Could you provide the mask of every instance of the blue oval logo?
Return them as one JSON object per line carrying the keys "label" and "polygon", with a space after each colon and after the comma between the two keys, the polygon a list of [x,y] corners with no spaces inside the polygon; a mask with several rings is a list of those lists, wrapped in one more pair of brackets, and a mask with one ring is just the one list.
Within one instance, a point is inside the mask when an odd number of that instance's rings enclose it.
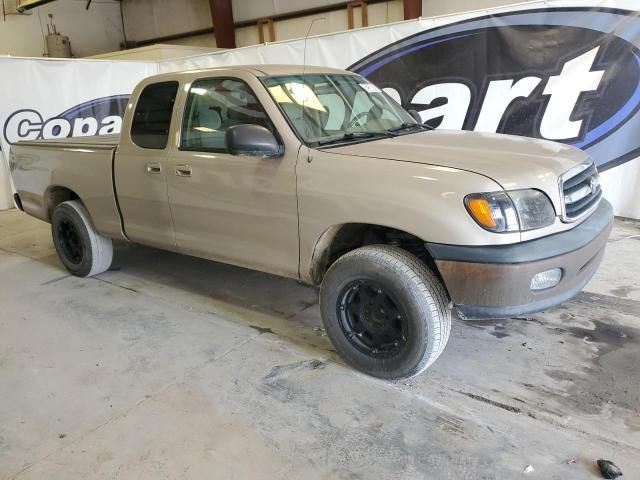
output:
{"label": "blue oval logo", "polygon": [[425,123],[436,127],[504,133],[558,141],[582,148],[593,157],[601,171],[640,156],[640,52],[640,19],[637,12],[609,9],[552,8],[519,11],[471,19],[418,33],[375,52],[348,68],[368,78],[407,108],[417,110]]}

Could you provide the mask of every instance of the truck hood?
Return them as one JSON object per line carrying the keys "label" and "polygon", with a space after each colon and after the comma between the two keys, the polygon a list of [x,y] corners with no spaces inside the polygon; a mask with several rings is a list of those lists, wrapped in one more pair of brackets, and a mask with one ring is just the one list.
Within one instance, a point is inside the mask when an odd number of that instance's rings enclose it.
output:
{"label": "truck hood", "polygon": [[558,177],[577,164],[588,159],[588,155],[576,148],[554,142],[517,136],[466,131],[434,130],[373,141],[343,146],[331,149],[332,153],[427,164],[469,171],[491,178],[505,189],[536,188],[544,190],[557,207],[559,200]]}

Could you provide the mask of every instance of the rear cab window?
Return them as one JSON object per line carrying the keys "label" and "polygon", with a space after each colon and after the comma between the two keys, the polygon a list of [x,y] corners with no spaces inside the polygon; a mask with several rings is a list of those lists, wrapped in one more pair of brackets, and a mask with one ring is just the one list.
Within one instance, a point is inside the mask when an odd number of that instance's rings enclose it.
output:
{"label": "rear cab window", "polygon": [[133,143],[142,148],[149,149],[165,149],[167,145],[173,109],[179,85],[178,81],[168,81],[148,85],[143,89],[138,99],[132,121],[131,132],[131,139]]}

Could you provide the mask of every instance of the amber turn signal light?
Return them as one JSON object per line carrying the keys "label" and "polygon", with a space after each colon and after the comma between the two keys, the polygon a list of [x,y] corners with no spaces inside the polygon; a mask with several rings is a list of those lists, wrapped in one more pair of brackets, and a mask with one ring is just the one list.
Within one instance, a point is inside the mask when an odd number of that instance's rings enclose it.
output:
{"label": "amber turn signal light", "polygon": [[489,203],[485,198],[471,198],[467,200],[467,208],[476,221],[486,228],[491,229],[495,229],[497,225],[492,215]]}

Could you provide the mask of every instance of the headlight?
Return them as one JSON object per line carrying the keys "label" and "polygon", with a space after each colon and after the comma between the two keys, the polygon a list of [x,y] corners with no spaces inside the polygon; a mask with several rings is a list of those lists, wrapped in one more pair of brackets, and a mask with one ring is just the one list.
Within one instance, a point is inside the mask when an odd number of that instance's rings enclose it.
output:
{"label": "headlight", "polygon": [[470,214],[478,224],[489,231],[502,233],[506,232],[525,231],[544,227],[553,224],[555,217],[555,211],[548,197],[542,191],[531,189],[501,192],[485,193],[467,195],[464,200],[465,206]]}
{"label": "headlight", "polygon": [[542,192],[538,190],[529,189],[527,190],[517,190],[507,192],[510,197],[513,201],[519,220],[521,231],[525,231],[542,228],[553,224],[555,217],[555,211],[548,197]]}

